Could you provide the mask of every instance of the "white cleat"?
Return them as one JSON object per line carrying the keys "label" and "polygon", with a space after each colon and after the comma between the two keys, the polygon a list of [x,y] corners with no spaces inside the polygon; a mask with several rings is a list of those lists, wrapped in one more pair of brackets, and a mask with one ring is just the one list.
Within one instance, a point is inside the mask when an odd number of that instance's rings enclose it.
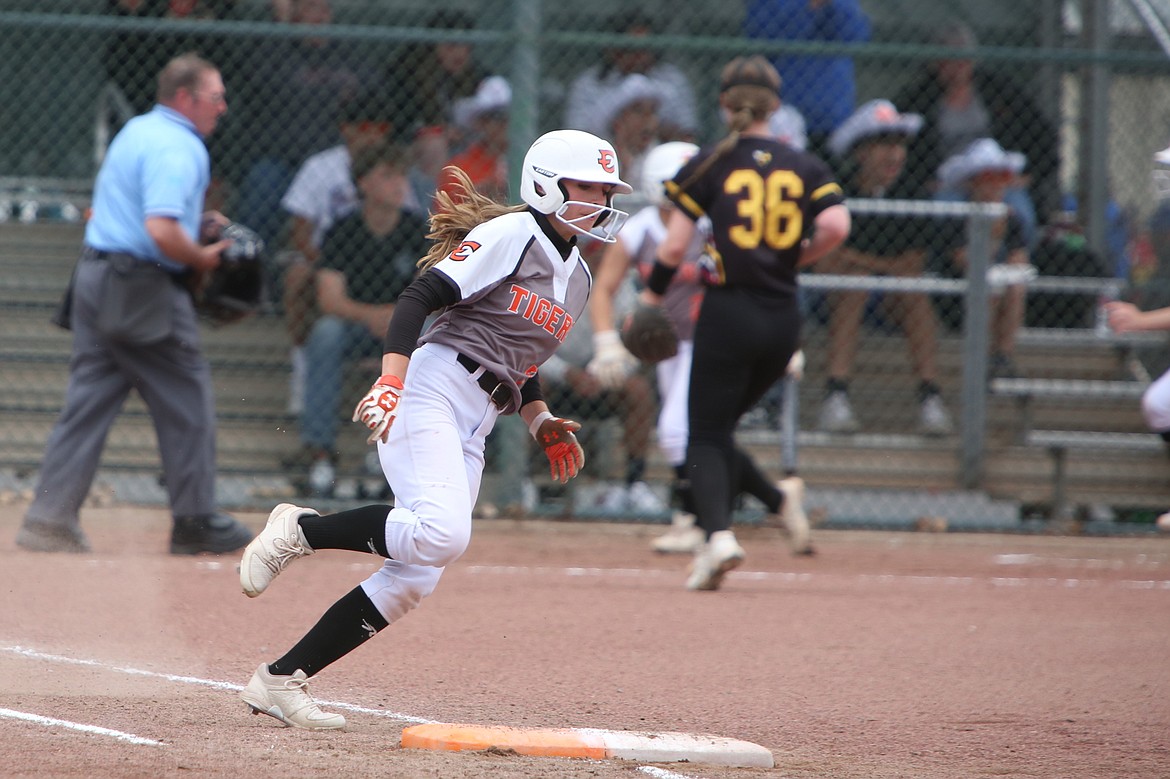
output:
{"label": "white cleat", "polygon": [[794,555],[811,555],[816,554],[811,542],[811,529],[809,520],[803,508],[804,482],[800,477],[792,476],[779,481],[776,485],[784,497],[780,512],[780,521],[788,532],[792,550]]}
{"label": "white cleat", "polygon": [[718,589],[723,579],[728,572],[742,564],[746,554],[730,529],[713,533],[708,541],[696,552],[690,575],[686,583],[686,588],[690,590],[711,591]]}
{"label": "white cleat", "polygon": [[306,515],[320,516],[316,510],[285,503],[279,505],[271,512],[264,529],[245,548],[240,565],[240,581],[243,592],[249,597],[254,598],[262,594],[279,573],[294,559],[312,554],[314,550],[306,542],[299,526],[299,518]]}
{"label": "white cleat", "polygon": [[262,663],[257,669],[241,696],[255,714],[266,714],[292,727],[313,730],[328,730],[344,728],[346,721],[342,715],[323,712],[309,693],[307,675],[300,669],[290,676],[278,676],[269,673],[267,665]]}
{"label": "white cleat", "polygon": [[695,515],[681,511],[675,511],[672,516],[672,523],[670,529],[665,533],[653,540],[651,546],[654,551],[661,554],[673,554],[694,553],[703,545],[705,538],[704,532],[694,524],[696,519]]}

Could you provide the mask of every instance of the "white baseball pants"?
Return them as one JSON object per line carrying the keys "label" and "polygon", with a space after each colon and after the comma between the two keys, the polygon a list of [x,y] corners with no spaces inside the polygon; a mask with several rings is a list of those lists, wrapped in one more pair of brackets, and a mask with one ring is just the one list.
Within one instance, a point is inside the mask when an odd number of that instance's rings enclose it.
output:
{"label": "white baseball pants", "polygon": [[390,624],[406,614],[433,591],[445,567],[459,558],[466,549],[471,536],[472,512],[481,484],[486,439],[499,413],[470,372],[456,362],[457,352],[448,346],[428,343],[413,353],[396,417],[386,442],[377,444],[381,466],[395,497],[395,507],[387,516],[386,545],[390,558],[360,586]]}

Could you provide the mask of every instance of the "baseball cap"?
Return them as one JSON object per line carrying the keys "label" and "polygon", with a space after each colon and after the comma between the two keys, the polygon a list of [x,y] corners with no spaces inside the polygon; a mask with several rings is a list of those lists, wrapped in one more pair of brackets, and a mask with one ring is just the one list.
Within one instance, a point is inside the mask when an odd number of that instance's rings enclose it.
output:
{"label": "baseball cap", "polygon": [[1026,156],[1019,152],[1006,152],[993,138],[983,138],[972,142],[964,151],[949,158],[940,166],[938,174],[941,186],[948,189],[956,187],[979,173],[994,171],[1001,171],[1019,174],[1026,165]]}
{"label": "baseball cap", "polygon": [[511,86],[503,76],[489,76],[481,82],[473,96],[456,101],[453,108],[455,122],[460,126],[467,127],[476,119],[483,114],[496,111],[504,111],[509,108],[512,96]]}
{"label": "baseball cap", "polygon": [[901,136],[910,137],[918,134],[923,124],[923,118],[920,114],[900,113],[891,101],[877,98],[862,105],[832,133],[827,144],[829,149],[838,157],[845,157],[860,141],[879,136]]}

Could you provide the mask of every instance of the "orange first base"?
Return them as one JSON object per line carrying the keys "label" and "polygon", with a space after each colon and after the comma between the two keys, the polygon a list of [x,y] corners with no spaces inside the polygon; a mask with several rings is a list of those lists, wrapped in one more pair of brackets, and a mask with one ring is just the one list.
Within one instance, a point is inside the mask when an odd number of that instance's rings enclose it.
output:
{"label": "orange first base", "polygon": [[436,723],[408,727],[402,732],[401,747],[406,748],[453,751],[508,749],[524,755],[537,756],[600,759],[612,758],[658,762],[687,762],[739,767],[775,767],[771,751],[753,743],[725,738],[678,733],[641,733],[578,728],[550,729],[532,729]]}
{"label": "orange first base", "polygon": [[529,729],[452,724],[428,724],[408,727],[403,732],[401,742],[402,748],[411,748],[448,751],[483,750],[491,748],[511,749],[523,755],[603,759],[608,756],[604,742],[597,738],[590,739],[572,729]]}

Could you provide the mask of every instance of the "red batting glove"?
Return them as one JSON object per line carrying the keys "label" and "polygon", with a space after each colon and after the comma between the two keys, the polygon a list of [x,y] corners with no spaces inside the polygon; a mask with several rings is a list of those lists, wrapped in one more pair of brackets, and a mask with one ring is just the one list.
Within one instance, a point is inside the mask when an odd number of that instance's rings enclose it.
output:
{"label": "red batting glove", "polygon": [[550,463],[550,474],[553,480],[565,483],[571,478],[575,477],[584,464],[584,451],[573,433],[581,428],[580,423],[570,420],[553,417],[543,421],[536,432],[535,439],[542,447]]}
{"label": "red batting glove", "polygon": [[352,421],[364,423],[372,432],[366,442],[372,444],[378,440],[386,442],[389,430],[396,416],[396,409],[403,391],[402,379],[392,375],[383,375],[375,383],[355,408]]}

